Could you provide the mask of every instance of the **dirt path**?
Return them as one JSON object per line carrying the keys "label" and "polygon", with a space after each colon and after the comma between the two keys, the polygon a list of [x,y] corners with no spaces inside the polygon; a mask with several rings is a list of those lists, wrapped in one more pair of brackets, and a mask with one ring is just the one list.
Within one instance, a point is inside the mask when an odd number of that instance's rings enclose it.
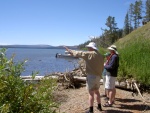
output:
{"label": "dirt path", "polygon": [[[115,99],[115,104],[113,104],[113,107],[102,107],[103,111],[101,112],[105,113],[150,113],[150,94],[143,94],[144,98],[147,99],[148,102],[145,104],[142,102],[142,98],[138,95],[139,96],[132,96],[132,92],[125,91],[123,90],[117,89],[116,100]],[[68,89],[56,92],[57,102],[58,100],[61,104],[58,110],[59,113],[85,113],[85,112],[88,108],[88,95],[87,91],[85,87],[82,87],[78,89]],[[95,100],[94,107],[94,113],[101,113],[96,109],[97,105],[96,101]],[[101,95],[105,94],[104,93],[104,88],[102,84],[100,88]],[[105,102],[104,97],[101,97],[101,101],[103,105]]]}

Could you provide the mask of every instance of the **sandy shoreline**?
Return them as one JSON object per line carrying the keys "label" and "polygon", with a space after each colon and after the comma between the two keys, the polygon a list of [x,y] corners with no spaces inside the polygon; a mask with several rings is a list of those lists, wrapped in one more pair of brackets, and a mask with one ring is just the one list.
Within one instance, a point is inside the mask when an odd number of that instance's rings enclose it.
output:
{"label": "sandy shoreline", "polygon": [[[145,93],[143,96],[148,102],[145,104],[143,103],[142,98],[138,95],[133,97],[132,94],[132,92],[125,91],[123,90],[117,89],[116,100],[114,105],[112,106],[114,107],[102,107],[103,111],[101,112],[105,113],[142,113],[140,112],[146,113],[150,113],[150,94]],[[67,89],[59,91],[58,90],[55,94],[56,96],[56,100],[61,103],[61,104],[58,110],[59,113],[85,113],[85,112],[88,108],[88,95],[87,91],[85,87],[80,87],[82,88],[74,89]],[[94,113],[100,113],[100,111],[99,111],[96,109],[97,105],[96,100],[94,103]],[[102,84],[100,88],[101,95],[105,94],[104,93],[104,88]],[[105,102],[104,97],[101,97],[101,103],[104,104]]]}

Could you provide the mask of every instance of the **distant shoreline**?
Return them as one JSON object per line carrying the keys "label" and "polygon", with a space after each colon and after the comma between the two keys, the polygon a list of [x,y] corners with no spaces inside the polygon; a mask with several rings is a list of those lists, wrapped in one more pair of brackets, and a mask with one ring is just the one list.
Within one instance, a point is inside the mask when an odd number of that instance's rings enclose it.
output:
{"label": "distant shoreline", "polygon": [[[34,49],[64,49],[64,47],[62,46],[58,46],[44,45],[0,45],[0,48],[21,48],[25,49],[23,48]],[[67,46],[72,49],[77,49],[77,46]]]}

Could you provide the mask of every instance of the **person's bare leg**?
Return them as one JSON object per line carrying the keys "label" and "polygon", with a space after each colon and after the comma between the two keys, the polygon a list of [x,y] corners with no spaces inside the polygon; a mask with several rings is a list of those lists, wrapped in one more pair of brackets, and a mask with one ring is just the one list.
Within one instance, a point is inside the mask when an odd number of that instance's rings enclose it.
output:
{"label": "person's bare leg", "polygon": [[108,89],[104,89],[106,90],[106,97],[110,98],[109,97],[109,90]]}
{"label": "person's bare leg", "polygon": [[93,106],[94,102],[94,91],[89,91],[89,105],[90,107]]}
{"label": "person's bare leg", "polygon": [[109,89],[106,89],[105,87],[106,94],[105,101],[108,102],[109,100]]}
{"label": "person's bare leg", "polygon": [[89,110],[85,112],[88,113],[93,113],[93,109],[94,99],[94,91],[89,91]]}
{"label": "person's bare leg", "polygon": [[113,90],[112,102],[114,102],[115,101],[116,89],[115,87]]}
{"label": "person's bare leg", "polygon": [[109,104],[112,104],[115,98],[116,93],[116,89],[114,88],[115,89],[110,89],[109,92]]}
{"label": "person's bare leg", "polygon": [[108,90],[109,95],[109,99],[108,103],[111,104],[112,104],[113,94],[113,90],[111,89]]}
{"label": "person's bare leg", "polygon": [[98,104],[97,109],[100,111],[102,111],[101,105],[101,101],[100,94],[99,90],[95,90],[96,99],[97,101],[97,106]]}
{"label": "person's bare leg", "polygon": [[96,98],[98,104],[100,104],[101,103],[100,94],[99,90],[95,90]]}

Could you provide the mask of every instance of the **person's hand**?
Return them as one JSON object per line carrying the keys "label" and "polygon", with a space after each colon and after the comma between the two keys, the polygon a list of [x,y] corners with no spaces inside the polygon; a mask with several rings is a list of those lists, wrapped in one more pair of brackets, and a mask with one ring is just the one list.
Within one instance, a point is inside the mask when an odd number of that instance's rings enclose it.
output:
{"label": "person's hand", "polygon": [[69,48],[65,46],[62,46],[68,51],[69,53]]}
{"label": "person's hand", "polygon": [[70,49],[68,47],[64,46],[63,47],[72,55],[72,53]]}

